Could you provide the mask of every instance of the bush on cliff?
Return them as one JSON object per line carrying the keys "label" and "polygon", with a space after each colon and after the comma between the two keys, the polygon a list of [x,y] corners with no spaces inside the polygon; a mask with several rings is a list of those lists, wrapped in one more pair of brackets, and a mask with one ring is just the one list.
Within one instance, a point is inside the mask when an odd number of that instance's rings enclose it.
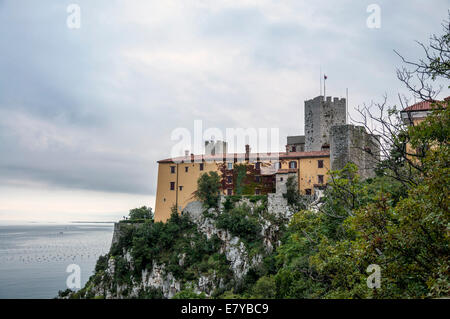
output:
{"label": "bush on cliff", "polygon": [[217,208],[219,200],[220,194],[220,190],[221,184],[219,175],[215,172],[208,172],[210,173],[205,173],[201,175],[197,182],[197,190],[193,195],[200,201],[201,201],[206,208]]}

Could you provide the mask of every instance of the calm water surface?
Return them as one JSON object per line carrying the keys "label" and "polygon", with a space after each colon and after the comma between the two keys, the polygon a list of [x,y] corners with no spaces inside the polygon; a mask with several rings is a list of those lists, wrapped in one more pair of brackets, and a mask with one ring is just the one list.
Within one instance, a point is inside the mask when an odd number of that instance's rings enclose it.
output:
{"label": "calm water surface", "polygon": [[0,225],[0,298],[54,298],[60,290],[65,290],[67,277],[71,274],[66,272],[67,267],[72,264],[78,264],[81,269],[81,286],[83,286],[92,274],[98,257],[108,252],[111,242],[113,230],[113,223],[73,223],[64,225],[40,224],[35,224],[15,226],[9,225]]}

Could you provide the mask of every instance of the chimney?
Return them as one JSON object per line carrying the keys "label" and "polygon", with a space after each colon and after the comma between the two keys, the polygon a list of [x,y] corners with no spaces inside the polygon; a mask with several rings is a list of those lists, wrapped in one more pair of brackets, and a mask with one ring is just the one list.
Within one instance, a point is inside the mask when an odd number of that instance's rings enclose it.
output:
{"label": "chimney", "polygon": [[189,150],[185,150],[185,157],[188,157],[189,155]]}
{"label": "chimney", "polygon": [[250,146],[251,145],[247,144],[245,146],[245,152],[247,158],[250,154]]}
{"label": "chimney", "polygon": [[191,158],[191,161],[193,164],[194,160],[194,154],[192,153],[190,154]]}

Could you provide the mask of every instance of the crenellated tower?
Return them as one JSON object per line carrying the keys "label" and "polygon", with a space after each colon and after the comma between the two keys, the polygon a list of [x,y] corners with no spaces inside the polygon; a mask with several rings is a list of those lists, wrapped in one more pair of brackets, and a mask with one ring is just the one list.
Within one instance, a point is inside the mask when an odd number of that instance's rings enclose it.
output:
{"label": "crenellated tower", "polygon": [[336,98],[319,96],[313,99],[305,101],[305,152],[316,151],[320,151],[324,149],[329,149],[330,145],[330,131],[332,126],[346,124],[346,98]]}

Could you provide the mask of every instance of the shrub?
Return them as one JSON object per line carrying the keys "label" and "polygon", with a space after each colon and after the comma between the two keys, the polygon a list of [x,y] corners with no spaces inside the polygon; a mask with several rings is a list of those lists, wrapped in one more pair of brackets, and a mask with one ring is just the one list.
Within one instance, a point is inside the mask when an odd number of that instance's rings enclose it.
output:
{"label": "shrub", "polygon": [[107,255],[103,255],[102,257],[101,255],[97,261],[95,268],[95,272],[105,271],[106,270],[108,266],[108,262],[109,256]]}
{"label": "shrub", "polygon": [[275,280],[273,276],[265,276],[260,278],[259,278],[253,288],[253,297],[261,299],[271,299],[275,298],[276,294],[276,284]]}
{"label": "shrub", "polygon": [[129,215],[129,220],[132,221],[138,221],[153,220],[154,215],[151,207],[142,206],[141,208],[135,208],[130,210]]}
{"label": "shrub", "polygon": [[197,294],[191,286],[189,286],[177,293],[173,296],[173,299],[206,299],[206,296],[204,292]]}
{"label": "shrub", "polygon": [[217,208],[220,195],[220,190],[221,184],[219,175],[215,172],[208,172],[210,173],[205,173],[201,175],[197,182],[197,191],[194,193],[195,197],[203,203],[205,207],[210,208]]}
{"label": "shrub", "polygon": [[244,240],[248,243],[255,241],[260,239],[261,226],[257,218],[249,215],[250,208],[244,205],[244,206],[237,207],[228,213],[224,213],[219,215],[216,222],[216,227],[230,231],[231,234],[240,238]]}

